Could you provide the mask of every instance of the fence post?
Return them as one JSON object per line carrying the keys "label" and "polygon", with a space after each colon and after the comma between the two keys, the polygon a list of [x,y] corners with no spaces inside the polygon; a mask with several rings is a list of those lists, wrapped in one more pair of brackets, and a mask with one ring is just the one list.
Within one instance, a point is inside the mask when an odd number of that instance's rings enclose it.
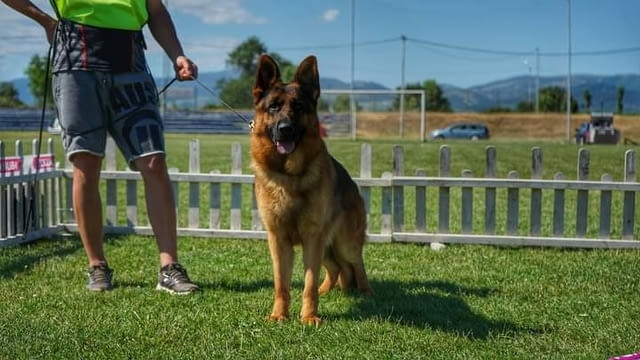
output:
{"label": "fence post", "polygon": [[[404,186],[394,186],[393,187],[393,230],[400,232],[404,230]],[[393,176],[404,176],[404,154],[403,147],[396,144],[393,148]]]}
{"label": "fence post", "polygon": [[[392,189],[390,186],[383,186],[381,193],[381,219],[380,217],[381,234],[391,234],[392,232]],[[381,175],[383,179],[392,179],[393,175],[389,172],[385,172]]]}
{"label": "fence post", "polygon": [[[75,216],[73,206],[73,194],[72,196],[73,188],[73,173],[69,176],[65,177],[64,185],[65,187],[65,207],[64,211],[65,217],[65,221],[71,223],[75,223]],[[65,156],[65,162],[64,169],[73,172],[72,164],[67,156]]]}
{"label": "fence post", "polygon": [[[576,209],[576,237],[585,237],[587,228],[588,204],[588,190],[577,190]],[[577,181],[587,181],[589,176],[589,170],[590,154],[587,149],[583,148],[579,150],[578,158]]]}
{"label": "fence post", "polygon": [[[0,215],[0,238],[6,238],[8,233],[8,221],[9,209],[8,196],[8,192],[12,185],[0,185],[0,209],[2,212]],[[0,161],[3,161],[5,158],[5,144],[0,139]],[[0,177],[4,177],[4,171],[0,171]],[[0,169],[1,170],[5,169]]]}
{"label": "fence post", "polygon": [[[108,179],[106,182],[106,224],[112,226],[117,226],[117,183],[115,179]],[[105,170],[110,171],[117,171],[116,158],[116,148],[114,140],[110,137],[108,137],[105,149]]]}
{"label": "fence post", "polygon": [[[130,227],[134,227],[138,225],[138,208],[137,203],[138,199],[137,192],[137,180],[126,180],[126,203],[127,225]],[[132,172],[128,169],[124,171]]]}
{"label": "fence post", "polygon": [[[200,186],[199,182],[189,182],[189,196],[188,223],[188,228],[199,228],[200,206]],[[192,139],[189,144],[189,173],[194,174],[200,174],[200,144],[199,139]]]}
{"label": "fence post", "polygon": [[[210,185],[210,192],[209,201],[210,205],[209,212],[209,228],[216,229],[220,229],[221,200],[221,189],[220,183],[216,182],[212,182]],[[220,170],[213,170],[209,173],[214,174],[220,174]]]}
{"label": "fence post", "polygon": [[[555,237],[563,236],[564,232],[564,226],[565,204],[565,189],[555,189],[554,192],[553,219],[553,233]],[[565,175],[561,173],[556,173],[554,176],[554,180],[562,181],[565,180]]]}
{"label": "fence post", "polygon": [[[230,228],[233,230],[241,230],[241,214],[242,192],[242,188],[240,183],[231,183],[231,208],[230,213],[231,217],[230,222]],[[234,142],[232,145],[231,162],[232,160],[231,174],[242,174],[242,148],[240,143]]]}
{"label": "fence post", "polygon": [[[606,239],[610,237],[611,216],[612,194],[612,190],[602,190],[600,194],[600,226],[599,237],[602,239]],[[606,182],[612,182],[612,176],[608,174],[603,174],[601,177],[601,181]]]}
{"label": "fence post", "polygon": [[[371,144],[362,143],[361,147],[360,166],[360,178],[366,179],[372,177],[372,151]],[[372,227],[371,222],[371,188],[368,186],[361,186],[360,189],[361,196],[363,197],[365,209],[366,216],[367,228],[370,231]]]}
{"label": "fence post", "polygon": [[[442,185],[439,189],[439,203],[438,226],[438,232],[443,233],[449,233],[450,229],[449,223],[450,209],[450,188]],[[443,145],[440,147],[439,172],[439,177],[450,177],[451,159],[451,149],[447,145]]]}
{"label": "fence post", "polygon": [[[19,182],[11,186],[9,194],[9,204],[15,204],[15,208],[7,213],[11,216],[8,221],[10,229],[9,234],[10,236],[19,234],[22,230],[24,225],[23,223],[24,205],[23,192],[23,184]],[[21,159],[20,163],[24,162],[24,154],[22,142],[19,139],[15,144],[15,154]],[[18,172],[21,176],[24,174],[21,165]]]}
{"label": "fence post", "polygon": [[[635,209],[636,207],[635,202],[636,193],[632,191],[625,191],[623,197],[623,208],[622,231],[622,238],[626,240],[632,240],[634,235],[634,227]],[[636,182],[636,165],[635,150],[627,150],[625,153],[624,176],[624,182]]]}
{"label": "fence post", "polygon": [[[518,235],[519,219],[519,188],[509,188],[507,191],[507,227],[506,231],[508,235]],[[519,175],[517,171],[510,171],[507,176],[508,179],[518,179]]]}
{"label": "fence post", "polygon": [[[495,234],[496,220],[496,187],[489,187],[485,189],[485,233],[489,235]],[[487,146],[485,150],[486,154],[485,178],[495,178],[497,175],[497,153],[495,147],[491,146]]]}
{"label": "fence post", "polygon": [[[421,232],[426,232],[426,186],[416,186],[415,191],[415,223],[416,231]],[[425,177],[426,173],[424,169],[416,169],[416,177]]]}
{"label": "fence post", "polygon": [[[60,207],[56,199],[57,188],[55,186],[56,180],[55,178],[47,181],[45,186],[47,187],[45,191],[48,205],[47,207],[46,216],[47,220],[44,224],[48,227],[52,227],[58,223],[56,217],[57,209]],[[54,146],[53,139],[49,138],[47,141],[47,154],[54,154]],[[55,162],[53,165],[55,171]]]}
{"label": "fence post", "polygon": [[[467,186],[461,189],[462,194],[461,215],[461,225],[463,234],[468,234],[472,233],[473,223],[473,187]],[[461,176],[464,178],[472,178],[473,174],[471,170],[463,170]]]}
{"label": "fence post", "polygon": [[[176,220],[177,227],[180,227],[180,196],[179,183],[176,181],[171,181],[172,193],[174,201],[175,212]],[[177,168],[169,168],[168,171],[170,178],[172,174],[179,173],[179,169]]]}
{"label": "fence post", "polygon": [[[530,229],[530,234],[536,236],[540,235],[541,229],[542,205],[542,190],[538,188],[531,188]],[[541,148],[537,147],[532,147],[532,179],[539,180],[543,178],[543,156]]]}
{"label": "fence post", "polygon": [[[42,192],[42,181],[27,181],[24,187],[24,196],[25,201],[24,214],[24,221],[23,230],[25,234],[30,231],[41,228],[43,212],[41,211],[44,209],[41,196]],[[40,159],[36,157],[39,153],[40,140],[36,139],[33,139],[31,153],[33,158],[36,163],[38,168]],[[34,171],[39,171],[39,169],[34,169]]]}

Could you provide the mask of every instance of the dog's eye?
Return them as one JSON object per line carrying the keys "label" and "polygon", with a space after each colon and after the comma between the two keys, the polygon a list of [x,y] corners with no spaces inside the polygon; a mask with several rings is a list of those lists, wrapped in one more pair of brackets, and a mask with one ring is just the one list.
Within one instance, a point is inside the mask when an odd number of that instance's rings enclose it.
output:
{"label": "dog's eye", "polygon": [[273,113],[278,112],[280,109],[280,105],[276,103],[271,103],[268,108],[268,112]]}

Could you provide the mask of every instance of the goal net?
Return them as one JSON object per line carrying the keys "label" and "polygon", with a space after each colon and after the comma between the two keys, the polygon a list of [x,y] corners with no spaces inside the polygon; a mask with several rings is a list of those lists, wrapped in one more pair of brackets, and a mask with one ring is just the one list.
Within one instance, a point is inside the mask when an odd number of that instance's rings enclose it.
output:
{"label": "goal net", "polygon": [[318,107],[321,125],[328,135],[332,137],[347,137],[353,140],[363,138],[413,138],[424,142],[426,129],[425,90],[368,90],[364,89],[352,90],[322,89]]}

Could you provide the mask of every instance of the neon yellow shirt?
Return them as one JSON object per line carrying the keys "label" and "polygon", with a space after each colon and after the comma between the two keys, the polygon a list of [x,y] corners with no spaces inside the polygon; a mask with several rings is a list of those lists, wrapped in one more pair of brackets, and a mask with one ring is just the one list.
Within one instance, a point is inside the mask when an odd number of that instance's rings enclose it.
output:
{"label": "neon yellow shirt", "polygon": [[146,4],[146,0],[51,0],[52,4],[57,10],[58,16],[76,23],[92,26],[104,28],[127,30],[140,30],[148,20],[148,14]]}

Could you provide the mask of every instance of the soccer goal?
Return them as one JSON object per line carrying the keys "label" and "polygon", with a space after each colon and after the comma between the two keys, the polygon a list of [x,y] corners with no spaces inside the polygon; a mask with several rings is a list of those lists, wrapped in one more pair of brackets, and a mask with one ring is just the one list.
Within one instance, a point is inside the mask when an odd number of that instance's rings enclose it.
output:
{"label": "soccer goal", "polygon": [[424,90],[400,90],[362,89],[352,90],[322,89],[318,106],[321,124],[325,127],[329,136],[349,137],[353,140],[358,138],[379,137],[416,138],[421,141],[425,141],[426,119],[426,99]]}

